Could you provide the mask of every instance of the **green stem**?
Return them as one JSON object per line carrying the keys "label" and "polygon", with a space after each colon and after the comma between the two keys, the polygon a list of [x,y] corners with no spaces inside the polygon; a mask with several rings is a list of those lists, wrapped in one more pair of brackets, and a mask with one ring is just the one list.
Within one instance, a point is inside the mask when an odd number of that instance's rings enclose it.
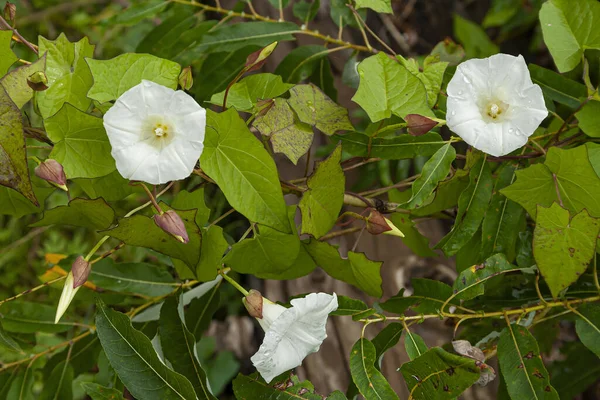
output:
{"label": "green stem", "polygon": [[101,238],[85,257],[85,261],[89,261],[90,259],[95,253],[110,237],[111,236],[105,236]]}
{"label": "green stem", "polygon": [[225,273],[220,273],[222,277],[239,291],[245,296],[246,296],[250,293],[246,290],[239,284]]}

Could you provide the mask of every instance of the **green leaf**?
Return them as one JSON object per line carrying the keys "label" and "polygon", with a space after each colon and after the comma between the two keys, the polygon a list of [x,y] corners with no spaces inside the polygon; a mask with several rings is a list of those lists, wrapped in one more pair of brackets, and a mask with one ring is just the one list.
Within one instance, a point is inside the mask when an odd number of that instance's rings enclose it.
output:
{"label": "green leaf", "polygon": [[369,260],[363,253],[348,252],[348,258],[343,259],[335,247],[325,242],[312,239],[305,248],[318,266],[320,266],[327,274],[336,279],[346,282],[362,290],[371,296],[378,297],[382,295],[380,268],[383,263]]}
{"label": "green leaf", "polygon": [[553,297],[557,297],[561,291],[577,280],[581,274],[585,272],[594,254],[596,239],[600,230],[600,220],[590,217],[585,209],[571,218],[569,212],[555,203],[549,208],[538,206],[538,217],[534,233],[533,252],[537,265],[551,291]]}
{"label": "green leaf", "polygon": [[141,190],[138,186],[129,185],[129,180],[123,178],[117,170],[115,170],[109,174],[98,178],[84,179],[78,179],[72,180],[91,198],[102,198],[108,202],[121,200],[135,192]]}
{"label": "green leaf", "polygon": [[600,358],[600,306],[597,304],[585,304],[577,309],[578,318],[576,322],[576,332],[581,341],[587,348],[595,353]]}
{"label": "green leaf", "polygon": [[454,16],[454,35],[456,38],[464,47],[467,58],[484,58],[499,53],[499,47],[490,40],[486,33],[478,24],[463,18],[456,13]]}
{"label": "green leaf", "polygon": [[0,322],[0,348],[1,348],[10,352],[14,352],[18,353],[25,354],[18,343],[6,332],[2,326],[1,319]]}
{"label": "green leaf", "polygon": [[56,224],[78,226],[85,227],[96,230],[106,229],[113,223],[115,216],[114,210],[102,199],[91,200],[81,198],[77,198],[70,201],[67,205],[54,208],[45,212],[42,219],[31,225],[33,227],[53,225]]}
{"label": "green leaf", "polygon": [[219,307],[220,303],[220,283],[218,283],[202,296],[192,299],[188,309],[185,314],[186,325],[192,334],[196,337],[202,337],[204,333],[209,327],[213,316]]}
{"label": "green leaf", "polygon": [[487,259],[484,263],[478,265],[474,265],[462,271],[454,283],[454,287],[456,299],[469,300],[478,296],[484,294],[484,285],[487,280],[499,275],[512,272],[519,271],[519,269],[509,263],[504,254],[495,254]]}
{"label": "green leaf", "polygon": [[207,115],[207,123],[206,136],[204,142],[205,147],[200,160],[201,167],[220,187],[231,206],[252,221],[267,225],[288,234],[291,230],[275,163],[258,140],[254,137],[236,111],[230,109],[220,114],[209,111]]}
{"label": "green leaf", "polygon": [[310,78],[310,82],[314,83],[317,86],[322,89],[325,94],[335,101],[337,98],[338,93],[335,84],[335,77],[334,77],[331,64],[328,58],[322,58],[317,62],[317,66]]}
{"label": "green leaf", "polygon": [[402,134],[398,136],[390,138],[371,138],[365,134],[357,132],[354,132],[342,135],[334,135],[333,140],[342,140],[343,150],[354,156],[361,157],[372,157],[395,160],[406,159],[410,159],[420,156],[430,156],[445,145],[438,133],[430,132],[421,136],[414,136],[407,134]]}
{"label": "green leaf", "polygon": [[19,301],[12,301],[3,304],[0,308],[1,317],[0,321],[5,330],[9,332],[28,333],[43,332],[54,333],[63,332],[72,328],[73,324],[64,321],[56,324],[54,322],[56,307],[38,303]]}
{"label": "green leaf", "polygon": [[422,234],[416,227],[414,222],[405,214],[399,213],[394,213],[388,216],[392,222],[398,229],[404,233],[402,240],[403,243],[412,250],[412,252],[421,257],[434,257],[438,255],[437,253],[430,249],[429,239]]}
{"label": "green leaf", "polygon": [[[452,294],[452,288],[448,285],[442,282],[429,279],[415,278],[411,282],[414,290],[412,295],[408,297],[404,296],[404,289],[400,289],[399,293],[389,299],[385,302],[380,304],[381,308],[386,311],[397,314],[403,314],[409,306],[416,312],[423,314],[429,314],[438,313],[444,303]],[[452,301],[448,304],[455,304],[455,301]]]}
{"label": "green leaf", "polygon": [[393,12],[391,5],[391,0],[355,0],[356,6],[357,9],[364,8],[369,8],[377,12],[382,13],[387,13],[392,14]]}
{"label": "green leaf", "polygon": [[440,182],[445,179],[456,156],[456,152],[450,142],[441,148],[426,162],[421,171],[420,177],[416,179],[412,185],[412,194],[410,199],[404,206],[410,209],[418,208],[424,205]]}
{"label": "green leaf", "polygon": [[[137,246],[149,248],[164,254],[181,260],[187,264],[190,268],[195,269],[197,263],[199,259],[201,241],[200,230],[195,222],[196,210],[185,211],[176,210],[183,221],[189,237],[189,243],[183,243],[157,226],[151,218],[140,215],[119,219],[117,226],[102,233],[120,240],[131,246]],[[161,202],[161,207],[165,211],[171,208]]]}
{"label": "green leaf", "polygon": [[[202,34],[194,27],[198,21],[198,15],[194,14],[190,15],[185,13],[177,12],[174,15],[166,19],[159,25],[153,29],[141,40],[136,49],[136,53],[149,53],[162,58],[171,59],[175,58],[175,53],[182,50],[178,47],[182,45],[186,46],[190,43],[181,40],[183,35],[187,32],[195,32],[199,38]],[[215,24],[215,21],[205,21],[204,24],[207,30]]]}
{"label": "green leaf", "polygon": [[[350,26],[358,28],[359,24],[354,16],[352,10],[346,5],[348,4],[352,5],[351,0],[330,0],[330,15],[333,22],[339,27]],[[362,20],[366,20],[367,16],[367,9],[359,9],[357,11]]]}
{"label": "green leaf", "polygon": [[412,214],[415,216],[424,216],[433,214],[452,208],[458,204],[459,197],[469,185],[469,170],[461,169],[455,172],[451,179],[441,182],[434,194],[433,200],[419,209],[413,210]]}
{"label": "green leaf", "polygon": [[298,121],[296,115],[288,103],[285,99],[274,99],[274,105],[269,109],[267,113],[256,118],[253,124],[263,136],[269,137],[272,145],[274,152],[285,154],[295,165],[301,157],[308,152],[312,143],[314,135],[312,128],[308,125]]}
{"label": "green leaf", "polygon": [[88,396],[90,396],[92,400],[125,400],[121,391],[111,388],[105,387],[95,383],[89,382],[81,382],[81,386],[84,390]]}
{"label": "green leaf", "polygon": [[[206,33],[214,29],[218,22],[215,20],[201,21],[194,27],[180,34],[176,34],[169,38],[169,42],[164,44],[168,48],[163,48],[158,56],[178,62],[181,65],[190,65],[196,63],[203,58],[206,63],[209,59],[212,68],[215,64],[220,64],[223,59],[227,59],[235,53],[229,53],[227,57],[221,52],[222,59],[217,61],[216,57],[211,58],[206,56],[202,51],[196,51],[195,48]],[[238,71],[244,66],[245,56],[243,61],[242,59]],[[210,98],[211,93],[206,94]],[[231,80],[224,84],[226,85],[232,80]],[[224,64],[219,66],[223,68]],[[200,14],[199,18],[203,18]]]}
{"label": "green leaf", "polygon": [[56,366],[65,361],[68,361],[74,372],[74,376],[76,377],[81,374],[87,373],[97,365],[97,361],[101,350],[101,346],[97,336],[95,335],[90,335],[74,343],[72,347],[67,348],[57,354],[53,355],[51,359],[44,365],[44,376],[47,380]]}
{"label": "green leaf", "polygon": [[[28,86],[28,78],[37,72],[44,72],[46,67],[46,55],[44,55],[31,64],[24,65],[13,70],[0,79],[0,85],[4,87],[9,96],[18,107],[22,108],[28,101],[32,99],[34,92],[32,88]],[[0,34],[4,32],[5,31],[1,31]]]}
{"label": "green leaf", "polygon": [[88,93],[88,97],[101,103],[115,100],[128,90],[137,85],[143,80],[148,80],[176,90],[181,67],[178,63],[147,54],[126,53],[109,60],[94,60],[90,58],[85,59],[92,73],[94,82]]}
{"label": "green leaf", "polygon": [[47,380],[41,393],[39,399],[44,400],[73,399],[73,392],[72,388],[74,376],[74,371],[72,366],[67,361],[63,361],[56,366]]}
{"label": "green leaf", "polygon": [[111,310],[102,302],[98,299],[96,317],[96,327],[99,339],[110,362],[121,380],[134,397],[151,400],[190,399],[196,399],[196,395],[190,382],[183,376],[167,368],[159,359],[149,339],[141,332],[134,329],[128,317],[121,313]]}
{"label": "green leaf", "polygon": [[551,0],[542,5],[539,15],[544,41],[552,56],[559,72],[566,72],[572,70],[579,64],[585,49],[600,49],[600,34],[594,27],[600,23],[600,4],[593,0],[582,0],[575,2],[567,0]]}
{"label": "green leaf", "polygon": [[196,216],[195,221],[198,227],[202,227],[206,225],[210,217],[211,210],[206,205],[204,191],[203,187],[190,192],[183,190],[177,193],[170,206],[179,210],[196,210]]}
{"label": "green leaf", "polygon": [[89,276],[89,280],[97,286],[104,289],[122,293],[126,293],[139,294],[151,297],[164,296],[174,291],[178,285],[167,270],[152,264],[142,263],[115,263],[111,258],[106,258],[94,264]]}
{"label": "green leaf", "polygon": [[461,195],[458,202],[458,211],[452,231],[441,240],[436,246],[443,249],[447,256],[455,255],[473,236],[478,230],[492,196],[493,181],[490,169],[484,158],[480,159],[472,168],[469,175],[470,182],[469,185]]}
{"label": "green leaf", "polygon": [[40,207],[37,207],[31,203],[31,201],[19,193],[6,187],[0,187],[0,214],[5,215],[10,215],[15,218],[19,218],[25,215],[30,214],[38,213],[42,211],[45,199],[56,189],[53,187],[33,188],[37,198],[41,205]]}
{"label": "green leaf", "polygon": [[375,358],[380,365],[383,356],[386,351],[394,347],[399,341],[403,331],[403,325],[397,322],[393,322],[388,324],[372,339],[372,343],[375,348],[376,352],[376,356]]}
{"label": "green leaf", "polygon": [[89,68],[84,59],[93,56],[95,45],[90,45],[87,36],[77,42],[72,44],[62,32],[57,40],[51,41],[39,36],[39,54],[46,54],[46,67],[45,71],[48,82],[48,90],[36,93],[37,106],[43,118],[46,119],[57,113],[66,103],[82,111],[87,111],[92,101],[86,96],[93,82],[92,75]]}
{"label": "green leaf", "polygon": [[560,399],[571,399],[575,398],[593,384],[600,376],[600,364],[596,355],[588,350],[580,342],[570,342],[571,346],[563,346],[560,352],[566,355],[566,359],[558,361],[554,361],[549,367],[549,371],[551,378],[551,385],[557,390]]}
{"label": "green leaf", "polygon": [[304,192],[299,204],[302,215],[302,234],[311,234],[314,238],[319,238],[326,234],[334,225],[337,219],[344,202],[345,178],[340,163],[342,153],[341,146],[337,146],[331,155],[325,160],[318,164],[314,173],[308,178],[307,183],[308,190]]}
{"label": "green leaf", "polygon": [[10,47],[12,36],[13,34],[11,30],[4,30],[0,32],[0,77],[7,73],[11,65],[15,63],[19,59],[13,52]]}
{"label": "green leaf", "polygon": [[209,281],[215,278],[217,274],[217,270],[221,267],[221,261],[225,253],[229,246],[223,235],[223,230],[220,226],[214,225],[208,229],[203,231],[202,239],[202,247],[199,261],[196,267],[196,276],[199,281]]}
{"label": "green leaf", "polygon": [[8,95],[4,88],[0,87],[0,127],[3,127],[0,131],[0,185],[13,189],[27,198],[33,205],[38,206],[39,204],[31,184],[27,162],[27,157],[21,112],[17,106]]}
{"label": "green leaf", "polygon": [[541,357],[537,343],[534,338],[524,326],[511,324],[502,331],[498,345],[498,358],[501,371],[511,398],[516,399],[559,399],[557,392],[550,384],[549,377]]}
{"label": "green leaf", "polygon": [[362,395],[367,399],[387,399],[385,400],[399,399],[383,375],[375,368],[376,356],[376,350],[374,345],[366,338],[361,338],[356,342],[351,350],[350,357],[350,370],[353,381]]}
{"label": "green leaf", "polygon": [[347,398],[341,391],[337,390],[333,392],[325,399],[328,400],[348,400]]}
{"label": "green leaf", "polygon": [[590,137],[600,137],[600,101],[594,101],[592,100],[587,103],[580,111],[576,113],[576,117],[579,122],[579,126],[584,133]]}
{"label": "green leaf", "polygon": [[434,347],[412,361],[402,365],[400,369],[410,391],[410,396],[416,400],[434,399],[451,399],[459,395],[479,379],[480,371],[474,360],[449,353],[438,347]]}
{"label": "green leaf", "polygon": [[297,85],[290,89],[290,99],[287,101],[297,114],[300,121],[307,124],[314,126],[325,134],[330,136],[341,130],[352,130],[354,129],[348,118],[348,110],[338,105],[323,93],[319,88],[312,84],[306,85]]}
{"label": "green leaf", "polygon": [[331,50],[319,45],[309,45],[307,46],[300,46],[295,48],[288,53],[279,64],[275,70],[275,74],[280,75],[285,83],[296,83],[308,79],[314,72],[318,66],[320,61],[327,57]]}
{"label": "green leaf", "polygon": [[481,254],[483,259],[495,253],[504,253],[509,260],[514,260],[517,237],[521,226],[524,226],[524,208],[506,197],[499,191],[513,183],[516,177],[514,167],[508,164],[502,166],[495,172],[496,180],[494,184],[493,196],[486,211],[482,226],[482,247]]}
{"label": "green leaf", "polygon": [[431,108],[435,106],[442,84],[444,73],[448,65],[448,62],[440,61],[439,55],[430,55],[425,58],[422,69],[417,61],[413,59],[408,60],[401,56],[397,56],[397,58],[402,64],[406,68],[421,81],[427,91],[428,105]]}
{"label": "green leaf", "polygon": [[193,334],[189,331],[184,322],[179,316],[178,303],[175,297],[168,297],[161,309],[158,330],[163,351],[166,358],[173,366],[174,370],[187,378],[192,384],[199,399],[215,399],[207,385],[206,374],[202,368],[195,354],[195,348],[196,340]]}
{"label": "green leaf", "polygon": [[110,21],[111,24],[122,24],[133,25],[147,18],[154,17],[165,9],[168,4],[161,0],[153,0],[149,1],[144,1],[137,4],[134,4],[119,12]]}
{"label": "green leaf", "polygon": [[347,296],[338,295],[338,308],[329,315],[334,315],[343,316],[348,315],[353,316],[362,314],[371,309],[363,301],[347,297]]}
{"label": "green leaf", "polygon": [[104,128],[102,119],[83,112],[69,104],[65,104],[55,115],[45,121],[45,125],[48,136],[55,144],[49,156],[63,165],[65,173],[68,178],[95,178],[105,176],[115,170],[115,162],[111,154],[111,146]]}
{"label": "green leaf", "polygon": [[391,59],[381,51],[376,55],[368,57],[358,65],[360,80],[359,88],[352,100],[360,105],[367,113],[373,123],[389,117],[393,114],[403,118],[408,114],[418,114],[426,116],[434,116],[428,106],[426,90],[421,81],[411,73],[397,61]]}
{"label": "green leaf", "polygon": [[257,46],[264,47],[276,41],[287,41],[294,40],[292,33],[298,32],[298,25],[288,22],[266,22],[258,21],[256,22],[248,22],[225,25],[209,32],[203,36],[200,41],[191,51],[200,52],[204,54],[213,53],[217,51],[222,52],[232,52],[247,46]]}
{"label": "green leaf", "polygon": [[405,335],[404,340],[405,349],[410,360],[412,361],[419,357],[428,351],[428,347],[425,343],[421,336],[411,332],[410,330],[407,330]]}
{"label": "green leaf", "polygon": [[545,96],[559,103],[574,109],[578,108],[581,102],[580,99],[587,97],[587,89],[584,85],[567,77],[548,69],[543,68],[534,64],[529,64],[529,69],[533,83],[540,85]]}
{"label": "green leaf", "polygon": [[322,400],[321,396],[314,393],[314,386],[308,381],[298,382],[297,378],[294,377],[289,380],[291,386],[286,384],[281,387],[273,387],[268,385],[256,373],[249,376],[239,374],[233,381],[233,390],[234,394],[237,399],[258,399],[281,400],[294,400],[299,399]]}
{"label": "green leaf", "polygon": [[308,1],[303,0],[294,3],[293,8],[293,12],[294,16],[302,21],[309,22],[307,21],[312,21],[315,17],[320,7],[320,0],[314,0]]}
{"label": "green leaf", "polygon": [[[275,75],[267,73],[251,75],[234,84],[229,91],[227,99],[227,108],[233,107],[240,111],[250,111],[258,101],[276,98],[288,91],[294,85],[283,83],[281,76]],[[225,91],[212,95],[210,103],[221,106],[223,104]]]}

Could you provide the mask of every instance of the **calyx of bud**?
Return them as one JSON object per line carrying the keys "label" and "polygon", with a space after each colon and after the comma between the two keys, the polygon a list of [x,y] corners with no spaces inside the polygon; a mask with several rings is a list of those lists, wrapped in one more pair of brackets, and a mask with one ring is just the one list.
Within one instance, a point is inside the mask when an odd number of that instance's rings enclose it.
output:
{"label": "calyx of bud", "polygon": [[91,264],[87,261],[81,255],[72,263],[73,284],[73,288],[75,289],[81,286],[86,282],[88,277],[91,270]]}
{"label": "calyx of bud", "polygon": [[245,65],[246,69],[246,72],[253,71],[258,69],[262,67],[266,61],[266,60],[272,53],[277,46],[279,42],[274,42],[269,45],[263,48],[252,53],[247,57]]}
{"label": "calyx of bud", "polygon": [[44,180],[65,191],[68,191],[66,184],[67,179],[63,169],[62,165],[55,160],[51,159],[47,159],[39,164],[34,171],[35,175]]}
{"label": "calyx of bud", "polygon": [[421,115],[415,114],[409,114],[404,118],[407,122],[408,134],[415,136],[420,136],[425,134],[435,127],[439,123],[436,121]]}
{"label": "calyx of bud", "polygon": [[255,318],[262,319],[263,317],[263,301],[264,301],[263,297],[259,291],[252,289],[248,293],[243,300],[243,303],[247,310],[250,315]]}
{"label": "calyx of bud", "polygon": [[154,221],[158,227],[159,227],[164,231],[172,235],[178,240],[183,243],[189,243],[189,237],[187,232],[183,221],[179,215],[173,210],[169,210],[161,214],[157,214],[153,216]]}

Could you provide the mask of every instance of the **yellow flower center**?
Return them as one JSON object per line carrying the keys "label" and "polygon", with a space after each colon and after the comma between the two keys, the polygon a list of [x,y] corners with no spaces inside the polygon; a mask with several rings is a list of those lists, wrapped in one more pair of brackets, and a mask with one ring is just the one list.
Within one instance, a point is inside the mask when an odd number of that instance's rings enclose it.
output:
{"label": "yellow flower center", "polygon": [[497,121],[504,114],[505,114],[508,109],[508,105],[502,101],[496,100],[488,101],[483,110],[486,116],[492,121]]}
{"label": "yellow flower center", "polygon": [[168,136],[168,133],[169,129],[168,125],[160,123],[156,123],[154,126],[153,131],[156,137],[158,138],[162,138]]}

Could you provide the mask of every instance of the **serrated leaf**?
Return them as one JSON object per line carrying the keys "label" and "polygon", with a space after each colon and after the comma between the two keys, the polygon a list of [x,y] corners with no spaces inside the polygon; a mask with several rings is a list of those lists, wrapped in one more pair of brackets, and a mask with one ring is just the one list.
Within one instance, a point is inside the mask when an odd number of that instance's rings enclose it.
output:
{"label": "serrated leaf", "polygon": [[580,62],[585,49],[600,49],[600,33],[594,28],[600,21],[600,4],[593,0],[582,0],[574,2],[567,0],[551,0],[542,5],[539,15],[544,41],[552,56],[559,72],[565,72],[573,70]]}
{"label": "serrated leaf", "polygon": [[[37,72],[44,72],[46,67],[46,56],[45,54],[34,62],[30,64],[24,65],[13,70],[0,79],[0,85],[4,87],[9,96],[16,105],[21,108],[33,97],[34,91],[28,84],[28,77],[29,77]],[[4,32],[3,30],[0,34]]]}
{"label": "serrated leaf", "polygon": [[384,399],[388,400],[399,399],[383,375],[375,368],[376,356],[376,350],[374,345],[366,338],[361,338],[356,342],[351,350],[350,357],[350,370],[353,381],[362,395],[367,399]]}
{"label": "serrated leaf", "polygon": [[111,258],[106,258],[94,264],[88,279],[97,286],[104,289],[122,293],[126,293],[139,294],[151,297],[164,296],[174,291],[178,285],[166,269],[155,265],[144,263],[115,263]]}
{"label": "serrated leaf", "polygon": [[324,242],[312,239],[305,247],[308,252],[318,266],[320,266],[326,273],[334,278],[350,284],[362,290],[369,295],[380,298],[382,294],[380,268],[383,263],[369,260],[363,253],[348,252],[348,258],[342,259],[336,247]]}
{"label": "serrated leaf", "polygon": [[332,135],[338,131],[345,130],[353,130],[353,127],[348,118],[348,112],[345,108],[338,105],[323,93],[319,88],[312,84],[305,85],[297,85],[290,89],[290,97],[288,101],[290,105],[297,114],[300,121],[315,127],[327,135]]}
{"label": "serrated leaf", "polygon": [[304,192],[299,204],[302,215],[302,233],[311,234],[314,238],[319,238],[324,235],[332,228],[336,221],[343,204],[345,185],[345,177],[340,164],[342,150],[341,146],[337,146],[330,156],[325,160],[318,164],[314,173],[308,178],[307,183],[308,190]]}
{"label": "serrated leaf", "polygon": [[469,185],[459,197],[458,210],[452,231],[435,246],[442,249],[447,256],[455,255],[475,234],[478,230],[492,196],[493,181],[490,169],[484,158],[480,159],[472,168],[469,175],[470,182]]}
{"label": "serrated leaf", "polygon": [[196,340],[194,336],[188,329],[180,318],[178,307],[178,303],[175,297],[168,297],[161,309],[158,330],[163,351],[166,358],[173,366],[174,370],[186,377],[193,386],[198,398],[202,400],[206,399],[211,400],[216,399],[212,394],[207,384],[206,375],[200,364],[195,353],[195,348]]}
{"label": "serrated leaf", "polygon": [[62,108],[51,117],[45,120],[45,126],[48,137],[55,143],[49,157],[54,159],[63,165],[65,173],[68,178],[95,178],[105,176],[115,170],[115,162],[111,154],[111,146],[103,126],[102,119],[83,112],[69,104],[65,104]]}
{"label": "serrated leaf", "polygon": [[113,223],[115,216],[114,210],[102,199],[98,199],[92,200],[80,198],[75,198],[68,203],[68,205],[56,207],[45,212],[42,219],[29,226],[33,227],[53,225],[56,224],[78,226],[85,227],[96,230],[106,229]]}
{"label": "serrated leaf", "polygon": [[521,270],[508,262],[504,254],[495,254],[487,259],[484,263],[478,265],[474,265],[462,271],[454,283],[454,287],[456,299],[469,300],[483,294],[486,281],[496,276]]}
{"label": "serrated leaf", "polygon": [[57,39],[52,41],[39,36],[39,54],[46,54],[46,67],[45,71],[48,82],[48,90],[36,93],[37,106],[43,118],[47,119],[56,113],[67,103],[82,111],[86,111],[91,104],[91,100],[86,95],[93,82],[92,76],[88,66],[83,58],[93,56],[95,45],[90,45],[87,36],[77,42],[71,43],[62,32]]}
{"label": "serrated leaf", "polygon": [[[283,83],[281,76],[275,75],[268,73],[261,73],[248,76],[236,83],[230,88],[227,99],[227,108],[233,107],[239,111],[250,111],[258,101],[276,98],[288,91],[294,85]],[[215,105],[222,106],[225,92],[223,91],[212,95],[210,102]]]}
{"label": "serrated leaf", "polygon": [[424,400],[432,398],[441,399],[451,399],[459,395],[479,379],[480,371],[475,360],[451,354],[438,347],[434,347],[412,361],[402,365],[400,369],[410,391],[410,397],[416,400]]}
{"label": "serrated leaf", "polygon": [[[151,218],[140,215],[119,219],[117,226],[109,230],[103,231],[104,234],[118,239],[129,245],[149,248],[164,254],[181,260],[187,264],[190,268],[195,269],[197,263],[199,259],[201,241],[200,230],[195,222],[196,210],[184,211],[176,210],[183,221],[189,237],[189,243],[183,243],[157,226]],[[165,211],[171,208],[161,202],[161,208]]]}
{"label": "serrated leaf", "polygon": [[577,309],[579,317],[576,322],[576,331],[582,343],[590,350],[600,357],[600,306],[597,304],[585,304]]}
{"label": "serrated leaf", "polygon": [[203,295],[195,298],[191,300],[189,307],[185,314],[186,325],[192,334],[196,337],[202,337],[205,331],[208,329],[214,314],[217,310],[220,304],[220,282]]}
{"label": "serrated leaf", "polygon": [[63,361],[56,366],[47,380],[39,397],[40,400],[48,400],[69,399],[73,399],[73,392],[72,388],[74,376],[74,371],[72,366],[67,361]]}
{"label": "serrated leaf", "polygon": [[391,59],[381,51],[376,55],[369,57],[361,62],[358,66],[360,81],[358,89],[352,100],[360,105],[367,113],[373,123],[389,117],[393,114],[402,117],[408,114],[417,114],[425,116],[434,116],[427,103],[427,93],[421,81],[398,62]]}
{"label": "serrated leaf", "polygon": [[10,45],[13,34],[11,30],[4,30],[0,32],[0,77],[7,73],[11,65],[15,63],[18,59],[18,58],[11,49]]}
{"label": "serrated leaf", "polygon": [[149,339],[141,332],[134,329],[128,317],[121,313],[111,310],[102,302],[98,299],[96,317],[96,327],[99,339],[110,362],[121,380],[134,397],[152,400],[168,400],[173,399],[192,400],[197,398],[191,383],[183,376],[169,369],[159,359]]}
{"label": "serrated leaf", "polygon": [[356,0],[356,9],[365,8],[369,8],[377,12],[382,13],[387,13],[392,14],[393,12],[391,5],[391,0]]}
{"label": "serrated leaf", "polygon": [[175,62],[147,54],[126,53],[109,60],[96,60],[89,58],[85,59],[92,73],[94,83],[88,93],[88,97],[101,103],[115,100],[128,90],[137,85],[143,80],[148,80],[173,89],[177,88],[179,74],[181,70],[181,66]]}
{"label": "serrated leaf", "polygon": [[396,137],[388,138],[371,138],[365,134],[357,132],[353,132],[342,135],[333,135],[333,140],[342,140],[343,150],[354,156],[363,157],[373,157],[392,160],[411,159],[420,156],[431,156],[442,147],[445,145],[438,133],[430,132],[421,136],[414,136],[407,134],[403,134]]}
{"label": "serrated leaf", "polygon": [[548,69],[546,69],[534,64],[529,64],[529,69],[533,83],[538,84],[542,89],[544,95],[554,101],[574,109],[578,108],[581,102],[580,99],[587,96],[587,89],[584,85],[565,76]]}
{"label": "serrated leaf", "polygon": [[410,360],[412,361],[419,357],[428,351],[428,347],[425,343],[421,336],[408,330],[407,329],[404,339],[404,344],[406,352]]}
{"label": "serrated leaf", "polygon": [[511,398],[544,400],[551,399],[559,399],[557,392],[550,384],[549,377],[541,357],[537,343],[533,337],[525,327],[519,325],[511,324],[502,331],[498,345],[498,358],[501,371]]}
{"label": "serrated leaf", "polygon": [[122,391],[117,390],[113,388],[109,388],[95,383],[89,382],[82,382],[81,385],[87,395],[91,397],[92,400],[125,400],[123,396]]}
{"label": "serrated leaf", "polygon": [[55,307],[44,304],[21,301],[12,301],[4,304],[0,307],[1,318],[0,320],[5,330],[9,332],[27,333],[40,332],[57,333],[69,330],[74,324],[66,322],[53,323],[56,311]]}
{"label": "serrated leaf", "polygon": [[318,400],[322,400],[321,396],[314,393],[314,386],[308,381],[301,382],[290,380],[291,386],[286,385],[281,388],[271,386],[265,383],[256,373],[249,376],[239,374],[233,381],[233,391],[236,398],[280,400],[294,400],[299,399]]}
{"label": "serrated leaf", "polygon": [[28,199],[33,205],[38,206],[39,204],[31,184],[27,162],[27,157],[21,112],[17,106],[11,99],[3,87],[0,87],[0,185],[13,189]]}
{"label": "serrated leaf", "polygon": [[308,152],[313,141],[314,134],[312,128],[308,125],[298,121],[296,115],[288,103],[285,99],[274,99],[274,104],[267,113],[261,116],[257,117],[253,124],[259,131],[263,135],[270,138],[271,143],[273,147],[273,151],[277,153],[282,153],[288,157],[295,165],[301,157]]}
{"label": "serrated leaf", "polygon": [[217,182],[232,207],[254,222],[265,224],[283,232],[290,233],[291,229],[275,163],[257,139],[253,136],[235,110],[230,109],[220,114],[208,111],[206,135],[204,142],[205,147],[200,159],[200,165],[207,175]]}
{"label": "serrated leaf", "polygon": [[437,186],[439,182],[445,179],[449,172],[452,163],[456,157],[456,153],[451,143],[448,143],[441,148],[426,162],[421,171],[420,177],[416,179],[412,185],[412,194],[410,199],[404,206],[410,209],[418,208],[425,204]]}
{"label": "serrated leaf", "polygon": [[538,206],[538,213],[537,222],[534,233],[533,246],[533,254],[539,269],[550,289],[553,297],[557,297],[561,291],[577,280],[585,271],[594,254],[596,239],[600,230],[600,221],[592,217],[584,210],[571,218],[569,212],[555,203],[549,208]]}

